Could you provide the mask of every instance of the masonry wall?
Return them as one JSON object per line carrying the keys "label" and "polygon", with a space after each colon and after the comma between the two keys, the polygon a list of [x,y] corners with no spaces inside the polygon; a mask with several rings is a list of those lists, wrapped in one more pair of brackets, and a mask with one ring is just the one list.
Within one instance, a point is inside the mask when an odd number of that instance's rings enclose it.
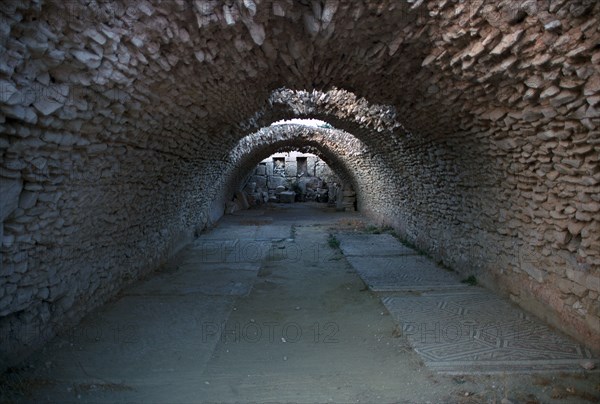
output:
{"label": "masonry wall", "polygon": [[[255,184],[258,191],[266,193],[267,198],[273,199],[278,186],[283,186],[290,190],[299,191],[298,197],[308,200],[323,199],[322,202],[327,202],[330,196],[335,200],[335,194],[329,195],[329,186],[333,187],[337,184],[341,186],[340,181],[328,165],[317,155],[310,153],[303,153],[296,151],[275,153],[263,160],[256,166],[248,180],[248,184]],[[317,198],[318,194],[323,198]],[[279,162],[283,162],[282,167]]]}

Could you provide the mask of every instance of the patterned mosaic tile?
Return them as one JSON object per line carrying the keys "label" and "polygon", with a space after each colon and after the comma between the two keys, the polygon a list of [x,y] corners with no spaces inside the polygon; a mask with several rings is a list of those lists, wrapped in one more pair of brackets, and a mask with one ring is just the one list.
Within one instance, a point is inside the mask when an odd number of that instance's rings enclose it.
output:
{"label": "patterned mosaic tile", "polygon": [[580,370],[581,361],[592,358],[591,352],[582,345],[561,334],[507,301],[484,289],[472,287],[462,292],[430,292],[419,295],[383,297],[382,301],[395,320],[401,325],[402,331],[428,367],[443,373],[482,373]]}
{"label": "patterned mosaic tile", "polygon": [[387,257],[348,256],[347,259],[370,289],[377,292],[384,291],[418,291],[442,289],[466,288],[455,274],[441,268],[425,257],[417,255],[409,255],[411,256]]}
{"label": "patterned mosaic tile", "polygon": [[338,237],[345,256],[371,290],[382,293],[382,301],[425,364],[436,372],[453,374],[566,371],[581,370],[580,363],[593,358],[591,352],[583,346],[545,324],[504,299],[483,288],[467,286],[461,283],[457,275],[438,266],[426,257],[417,255],[389,235],[351,235]]}
{"label": "patterned mosaic tile", "polygon": [[340,247],[345,256],[388,256],[417,255],[416,251],[401,244],[396,238],[389,234],[339,234],[335,236],[340,241]]}

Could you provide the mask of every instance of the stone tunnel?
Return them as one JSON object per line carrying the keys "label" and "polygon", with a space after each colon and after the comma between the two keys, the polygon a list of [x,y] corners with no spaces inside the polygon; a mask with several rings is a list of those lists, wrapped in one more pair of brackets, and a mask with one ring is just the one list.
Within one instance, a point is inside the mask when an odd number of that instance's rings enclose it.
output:
{"label": "stone tunnel", "polygon": [[[2,267],[0,275],[0,362],[3,368],[16,363],[51,339],[67,323],[73,323],[114,297],[124,287],[155,270],[223,216],[225,206],[254,165],[277,150],[305,150],[319,155],[358,192],[358,211],[375,222],[392,228],[401,238],[462,274],[474,275],[483,284],[591,348],[600,347],[600,3],[592,0],[386,0],[382,1],[302,0],[90,1],[10,0],[0,3],[0,162]],[[312,129],[298,124],[271,125],[279,120],[320,119],[332,127]]]}

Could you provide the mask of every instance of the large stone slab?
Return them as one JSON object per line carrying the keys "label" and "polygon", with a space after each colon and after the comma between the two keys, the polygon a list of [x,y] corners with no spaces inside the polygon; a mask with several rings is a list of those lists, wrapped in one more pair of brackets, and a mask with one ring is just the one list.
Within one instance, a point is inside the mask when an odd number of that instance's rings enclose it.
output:
{"label": "large stone slab", "polygon": [[28,377],[34,380],[52,381],[45,385],[39,384],[28,390],[32,397],[23,397],[16,401],[35,403],[46,401],[51,402],[72,403],[77,401],[114,403],[137,402],[155,402],[158,394],[188,380],[200,380],[223,331],[219,324],[224,324],[232,309],[236,298],[189,295],[185,296],[125,296],[91,313],[79,324],[58,336],[36,355],[37,366],[31,368]]}
{"label": "large stone slab", "polygon": [[279,194],[280,202],[283,203],[293,203],[295,200],[296,193],[292,191],[284,191]]}
{"label": "large stone slab", "polygon": [[243,221],[242,226],[228,226],[218,227],[203,235],[196,240],[193,245],[194,248],[211,243],[215,241],[226,242],[231,245],[238,242],[242,243],[254,241],[270,241],[287,238],[291,237],[291,224],[270,224],[274,221],[271,217],[261,216],[259,217],[249,217]]}
{"label": "large stone slab", "polygon": [[198,294],[208,296],[245,296],[250,292],[260,266],[258,262],[254,264],[242,263],[187,263],[183,262],[174,272],[161,273],[142,283],[134,286],[127,291],[127,295],[137,295],[158,296]]}
{"label": "large stone slab", "polygon": [[291,225],[287,224],[281,225],[275,224],[267,225],[257,226],[255,240],[259,240],[278,241],[284,239],[291,238]]}
{"label": "large stone slab", "polygon": [[419,255],[408,255],[404,256],[350,256],[346,257],[348,261],[358,273],[370,289],[374,291],[417,291],[441,289],[448,289],[465,288],[466,286],[460,282],[459,278],[453,273],[441,268],[427,258]]}
{"label": "large stone slab", "polygon": [[507,301],[482,288],[470,287],[460,292],[432,292],[415,295],[382,297],[382,301],[390,313],[399,324],[403,333],[428,367],[439,372],[454,374],[581,370],[580,363],[593,357],[584,346],[557,332],[533,316],[526,313]]}
{"label": "large stone slab", "polygon": [[287,187],[289,184],[286,178],[276,175],[270,175],[272,176],[268,176],[268,182],[267,180],[268,188],[271,189],[275,189],[279,186]]}
{"label": "large stone slab", "polygon": [[387,256],[410,255],[418,254],[417,252],[405,246],[390,234],[337,234],[336,237],[339,241],[342,252],[347,256]]}
{"label": "large stone slab", "polygon": [[246,262],[253,263],[261,262],[269,253],[272,248],[272,242],[251,238],[253,239],[208,239],[196,242],[191,253],[194,257],[193,260],[197,263],[213,264],[220,263],[242,263]]}

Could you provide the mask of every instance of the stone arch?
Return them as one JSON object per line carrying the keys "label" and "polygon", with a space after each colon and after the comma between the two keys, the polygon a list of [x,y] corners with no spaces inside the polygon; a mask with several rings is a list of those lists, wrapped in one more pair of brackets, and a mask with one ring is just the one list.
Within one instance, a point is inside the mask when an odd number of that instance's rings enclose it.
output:
{"label": "stone arch", "polygon": [[350,183],[358,194],[359,210],[371,211],[385,208],[379,205],[383,202],[375,197],[379,195],[378,190],[386,189],[390,190],[395,189],[394,178],[385,176],[378,176],[376,171],[385,171],[384,162],[378,157],[374,151],[357,138],[347,132],[336,129],[315,128],[302,125],[288,124],[284,125],[274,125],[260,130],[240,140],[237,146],[230,151],[227,159],[232,163],[215,184],[215,195],[211,198],[216,202],[211,211],[215,214],[222,213],[225,201],[229,199],[251,169],[263,159],[278,150],[308,149],[317,154],[339,174],[342,179]]}

